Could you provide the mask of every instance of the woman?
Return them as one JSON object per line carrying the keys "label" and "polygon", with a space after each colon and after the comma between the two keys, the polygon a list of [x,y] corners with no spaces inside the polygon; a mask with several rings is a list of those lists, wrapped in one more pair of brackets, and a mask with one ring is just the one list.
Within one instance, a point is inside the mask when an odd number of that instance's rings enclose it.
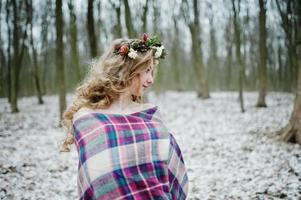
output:
{"label": "woman", "polygon": [[159,38],[155,36],[149,38],[145,33],[142,39],[117,39],[91,70],[88,77],[77,90],[73,103],[64,113],[63,125],[68,129],[68,135],[63,146],[67,150],[74,141],[79,155],[78,174],[78,188],[80,199],[126,199],[130,200],[167,199],[186,199],[188,191],[188,180],[185,166],[180,149],[172,135],[161,120],[157,105],[140,103],[143,92],[154,83],[154,73],[158,59],[165,57],[165,50]]}

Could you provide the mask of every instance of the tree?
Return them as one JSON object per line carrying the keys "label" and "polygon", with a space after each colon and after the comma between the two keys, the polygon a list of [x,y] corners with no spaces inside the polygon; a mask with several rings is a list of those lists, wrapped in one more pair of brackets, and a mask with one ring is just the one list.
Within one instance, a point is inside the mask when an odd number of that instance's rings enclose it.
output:
{"label": "tree", "polygon": [[[101,13],[104,11],[101,3],[105,1],[99,0],[97,2],[96,9],[97,7],[97,12],[96,29],[96,38],[105,38],[106,41],[108,41],[109,33],[112,31],[108,30],[107,29],[105,23],[104,25],[104,20],[102,18]],[[102,54],[101,47],[101,42],[100,45],[96,48],[100,48],[98,50],[98,54],[100,55]]]}
{"label": "tree", "polygon": [[238,5],[235,5],[236,0],[232,0],[232,4],[233,12],[234,16],[233,17],[234,31],[236,47],[236,55],[237,63],[239,70],[239,97],[241,112],[245,112],[244,108],[243,91],[244,72],[244,66],[242,58],[240,49],[241,47],[241,33],[239,21],[240,4],[240,0],[238,0]]}
{"label": "tree", "polygon": [[[19,82],[19,77],[22,64],[21,65],[22,61],[25,47],[25,41],[27,37],[27,27],[29,23],[29,19],[28,15],[27,15],[25,24],[22,30],[20,16],[19,14],[22,13],[23,6],[24,0],[23,2],[15,1],[17,0],[12,0],[11,3],[12,3],[13,15],[13,34],[12,43],[13,47],[12,68],[12,84],[11,91],[12,89],[11,98],[11,112],[14,113],[19,112],[18,106],[17,103],[18,98]],[[27,3],[27,1],[24,2]]]}
{"label": "tree", "polygon": [[38,101],[39,104],[43,104],[42,94],[40,81],[39,76],[39,70],[37,56],[37,52],[34,44],[33,33],[33,4],[32,0],[29,0],[27,3],[27,12],[29,16],[30,30],[30,42],[32,54],[33,66],[33,71],[34,83],[36,88]]}
{"label": "tree", "polygon": [[[217,54],[218,50],[218,48],[216,40],[216,32],[214,26],[214,22],[213,24],[214,19],[213,14],[209,14],[210,32],[209,40],[210,44],[209,56],[208,61],[207,67],[208,75],[208,79],[211,80],[209,83],[211,87],[216,88],[218,87],[219,82],[218,76],[221,75],[219,67],[219,59]],[[209,4],[210,6],[211,9],[211,4]]]}
{"label": "tree", "polygon": [[64,61],[63,48],[64,50],[63,43],[63,26],[64,24],[62,12],[62,0],[56,0],[56,6],[55,10],[56,16],[56,24],[55,22],[56,28],[56,70],[57,82],[59,90],[59,107],[60,119],[62,119],[63,111],[65,110],[66,106],[66,92],[65,87],[64,66]]}
{"label": "tree", "polygon": [[232,76],[233,54],[233,45],[232,22],[232,17],[230,16],[228,20],[227,24],[225,27],[225,31],[224,35],[226,42],[226,52],[227,52],[226,56],[226,60],[224,64],[225,70],[226,70],[225,77],[225,88],[229,90],[233,90],[232,80]]}
{"label": "tree", "polygon": [[126,27],[128,32],[128,36],[131,38],[137,37],[136,31],[133,25],[132,20],[131,11],[129,5],[128,0],[124,0],[123,3],[124,1],[125,13],[125,19]]}
{"label": "tree", "polygon": [[287,48],[287,52],[289,69],[289,82],[294,85],[296,85],[298,65],[297,67],[297,54],[296,56],[297,48],[297,37],[300,33],[298,35],[297,28],[295,18],[290,16],[295,16],[293,12],[298,4],[298,0],[292,0],[282,1],[276,0],[276,2],[277,8],[281,18],[281,27],[283,28],[285,35],[285,44]]}
{"label": "tree", "polygon": [[181,46],[180,41],[181,43],[180,37],[180,33],[179,29],[178,20],[179,16],[175,14],[174,13],[172,18],[173,22],[174,32],[175,33],[173,36],[171,53],[172,59],[173,57],[171,64],[172,64],[172,68],[174,68],[175,78],[175,82],[178,84],[176,85],[178,90],[181,91],[183,90],[182,79],[181,75],[181,71],[180,56]]}
{"label": "tree", "polygon": [[267,87],[267,47],[266,42],[267,38],[266,23],[266,1],[264,0],[259,0],[259,8],[260,6],[259,15],[259,50],[260,54],[259,71],[258,78],[259,76],[259,93],[258,100],[256,106],[257,107],[265,107],[267,106],[265,100],[266,93]]}
{"label": "tree", "polygon": [[152,19],[153,23],[152,22],[153,28],[153,32],[156,34],[160,34],[161,36],[161,31],[159,27],[160,23],[161,13],[160,7],[161,9],[159,2],[155,0],[150,1],[152,2],[153,15]]}
{"label": "tree", "polygon": [[141,20],[142,22],[142,32],[145,33],[147,32],[147,19],[148,9],[148,5],[149,1],[147,1],[146,1],[144,6],[143,4],[143,11]]}
{"label": "tree", "polygon": [[[297,58],[298,70],[298,82],[296,96],[293,111],[291,115],[290,119],[288,123],[281,132],[280,138],[285,141],[293,141],[298,143],[301,144],[301,34],[297,35],[296,53],[298,60]],[[298,33],[301,33],[301,0],[296,0],[296,7],[294,7],[296,11],[295,13],[296,21],[297,28],[296,28]]]}
{"label": "tree", "polygon": [[74,69],[76,77],[76,79],[78,82],[81,78],[81,72],[79,62],[78,43],[77,24],[76,20],[76,16],[74,12],[74,8],[73,1],[71,0],[69,0],[68,4],[70,21],[69,22],[70,43],[71,49],[71,59],[72,69]]}
{"label": "tree", "polygon": [[11,48],[12,44],[11,46],[12,41],[11,36],[11,24],[10,26],[11,18],[11,13],[10,9],[11,5],[10,1],[6,1],[6,15],[7,33],[8,38],[7,41],[8,41],[7,48],[7,56],[6,69],[7,71],[5,77],[6,75],[7,85],[7,90],[8,102],[11,103],[11,93],[12,89],[11,82],[11,65],[12,59]]}
{"label": "tree", "polygon": [[[159,2],[154,0],[151,0],[152,6],[151,4],[152,12],[152,29],[154,34],[157,34],[162,35],[159,26],[160,26],[161,12]],[[156,81],[155,86],[156,90],[155,91],[158,96],[162,91],[162,84],[159,84],[164,82],[164,74],[163,67],[160,67],[160,63],[159,61],[159,66],[156,71]]]}
{"label": "tree", "polygon": [[122,37],[122,33],[121,18],[121,0],[117,1],[118,3],[116,4],[112,1],[110,0],[110,2],[112,6],[115,11],[116,15],[116,18],[117,24],[115,24],[113,30],[114,28],[113,33],[115,38],[119,38]]}
{"label": "tree", "polygon": [[94,0],[88,0],[88,4],[87,19],[87,27],[88,35],[90,50],[90,54],[92,58],[98,57],[97,56],[98,53],[97,48],[97,41],[94,24],[94,17],[93,6]]}
{"label": "tree", "polygon": [[188,15],[190,12],[189,3],[185,0],[184,0],[183,5],[182,14],[186,23],[187,24],[191,34],[192,46],[191,53],[192,51],[193,60],[194,64],[193,64],[195,72],[197,76],[197,79],[199,83],[198,93],[198,97],[203,97],[201,98],[206,99],[210,97],[209,92],[208,81],[207,83],[206,73],[203,61],[202,45],[200,36],[201,34],[200,24],[199,17],[199,13],[198,0],[193,0],[193,19],[192,21]]}
{"label": "tree", "polygon": [[285,80],[285,76],[283,75],[284,73],[283,74],[284,68],[282,58],[282,48],[280,43],[278,43],[277,55],[278,57],[277,56],[278,64],[278,77],[279,83],[278,87],[282,89],[280,90],[284,90],[283,86],[280,84]]}
{"label": "tree", "polygon": [[[4,86],[5,70],[6,61],[3,47],[2,32],[1,34],[2,28],[2,15],[0,15],[0,96],[3,96],[4,94]],[[0,13],[2,13],[2,1],[0,1]]]}
{"label": "tree", "polygon": [[48,54],[49,56],[49,41],[48,36],[52,34],[49,33],[49,28],[51,21],[51,13],[55,11],[54,10],[52,4],[52,0],[46,0],[45,2],[45,6],[44,6],[41,18],[41,47],[42,65],[43,66],[42,73],[42,79],[41,77],[42,83],[42,88],[43,94],[45,94],[47,89],[46,88],[46,83],[50,60]]}

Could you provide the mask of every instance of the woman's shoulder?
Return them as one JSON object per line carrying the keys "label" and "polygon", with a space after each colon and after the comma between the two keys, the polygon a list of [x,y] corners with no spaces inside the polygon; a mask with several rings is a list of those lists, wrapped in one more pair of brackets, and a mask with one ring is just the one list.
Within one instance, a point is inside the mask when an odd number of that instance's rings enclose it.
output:
{"label": "woman's shoulder", "polygon": [[86,107],[81,107],[73,116],[73,121],[74,121],[84,115],[91,112],[91,109],[90,109]]}

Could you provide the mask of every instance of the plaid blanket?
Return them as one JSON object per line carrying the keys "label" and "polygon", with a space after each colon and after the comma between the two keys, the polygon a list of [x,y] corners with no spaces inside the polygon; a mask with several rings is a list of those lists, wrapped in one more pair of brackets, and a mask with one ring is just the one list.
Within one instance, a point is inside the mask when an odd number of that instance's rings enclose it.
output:
{"label": "plaid blanket", "polygon": [[142,111],[129,114],[106,114],[98,112],[89,112],[83,113],[74,118],[73,125],[75,137],[75,143],[79,157],[77,182],[79,194],[81,200],[105,200],[122,199],[133,200],[164,199],[186,199],[188,191],[188,178],[182,154],[178,145],[175,139],[161,120],[160,114],[157,106]]}

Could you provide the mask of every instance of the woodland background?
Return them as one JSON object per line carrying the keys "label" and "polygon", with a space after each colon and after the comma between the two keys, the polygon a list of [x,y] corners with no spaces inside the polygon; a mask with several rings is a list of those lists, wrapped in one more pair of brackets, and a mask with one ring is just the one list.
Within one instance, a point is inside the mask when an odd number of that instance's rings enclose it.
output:
{"label": "woodland background", "polygon": [[[238,91],[241,112],[245,112],[243,91],[258,91],[258,99],[254,103],[258,107],[266,107],[265,97],[268,91],[277,91],[294,93],[297,91],[298,73],[300,59],[300,0],[244,0],[218,0],[212,1],[184,0],[164,1],[148,0],[125,1],[111,0],[103,1],[99,0],[77,1],[47,0],[43,1],[33,0],[2,0],[0,4],[0,87],[0,97],[6,97],[11,106],[11,112],[18,112],[18,97],[36,95],[39,104],[43,104],[43,94],[59,94],[60,116],[66,107],[66,92],[72,92],[83,78],[88,68],[88,63],[93,59],[97,59],[114,38],[126,37],[133,38],[141,37],[144,32],[160,35],[166,47],[169,51],[169,55],[165,61],[160,64],[159,71],[154,90],[158,92],[169,90],[185,91],[190,90],[196,91],[199,97],[205,99],[210,98],[210,91]],[[297,108],[293,110],[299,113],[301,108]]]}
{"label": "woodland background", "polygon": [[0,0],[0,141],[2,145],[0,157],[0,199],[77,199],[76,187],[76,177],[78,157],[75,149],[69,154],[60,154],[58,142],[65,134],[58,125],[64,110],[71,101],[75,89],[84,78],[91,62],[101,56],[113,39],[122,37],[139,38],[145,33],[160,36],[168,53],[166,59],[161,61],[154,86],[145,96],[149,101],[159,106],[163,117],[180,144],[187,165],[190,184],[190,199],[300,199],[301,193],[301,22],[301,0],[125,0]]}
{"label": "woodland background", "polygon": [[[141,37],[145,31],[151,35],[158,34],[166,46],[169,55],[166,60],[161,63],[160,72],[156,81],[156,90],[195,90],[205,98],[209,97],[210,91],[223,90],[232,91],[247,90],[260,91],[263,97],[267,91],[294,92],[297,86],[297,71],[298,19],[297,0],[273,0],[267,1],[241,0],[190,1],[184,0],[166,1],[146,0],[127,1],[110,0],[105,1],[95,0],[80,1],[28,0],[23,1],[13,0],[1,0],[0,5],[0,35],[1,83],[0,96],[9,98],[12,103],[12,111],[18,110],[16,101],[18,97],[37,95],[41,104],[43,94],[53,94],[71,92],[83,78],[91,59],[98,58],[114,38],[125,37],[135,38]],[[258,103],[264,105],[264,96]]]}

